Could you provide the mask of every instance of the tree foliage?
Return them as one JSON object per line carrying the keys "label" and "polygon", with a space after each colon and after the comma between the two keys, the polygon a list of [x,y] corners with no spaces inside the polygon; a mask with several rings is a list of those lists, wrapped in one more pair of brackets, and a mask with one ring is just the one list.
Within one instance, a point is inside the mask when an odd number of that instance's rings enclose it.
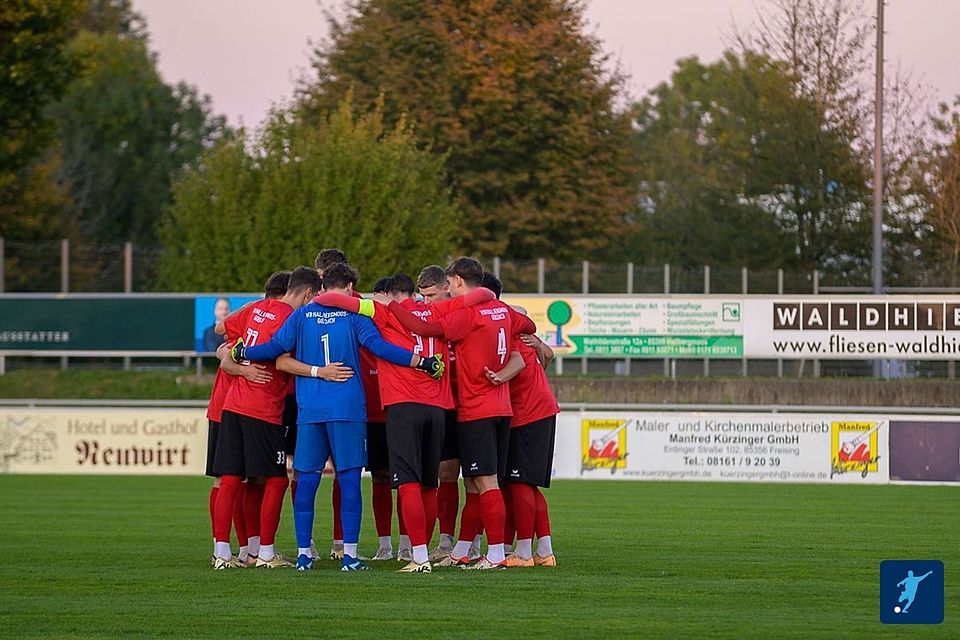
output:
{"label": "tree foliage", "polygon": [[360,269],[367,286],[378,276],[401,270],[413,273],[425,264],[446,259],[460,218],[445,184],[444,157],[419,148],[416,138],[403,120],[387,128],[380,108],[356,117],[348,99],[341,106],[318,126],[299,121],[282,111],[274,114],[252,144],[241,135],[229,137],[204,154],[200,166],[187,170],[174,187],[174,202],[159,234],[165,248],[160,271],[160,285],[171,290],[253,290],[276,268],[310,264],[320,247],[340,246]]}
{"label": "tree foliage", "polygon": [[76,220],[80,234],[103,241],[155,242],[155,226],[171,199],[171,182],[180,169],[199,157],[204,147],[221,134],[225,126],[223,118],[212,116],[208,97],[198,97],[195,89],[183,83],[171,87],[162,80],[144,39],[82,31],[73,42],[73,48],[87,52],[89,71],[71,83],[64,97],[50,110],[57,124],[62,164],[58,173],[61,181],[68,186],[71,197],[70,217]]}
{"label": "tree foliage", "polygon": [[47,105],[60,97],[82,62],[68,46],[74,23],[82,8],[82,0],[5,0],[0,6],[0,205],[12,206],[12,192],[21,191],[25,186],[14,184],[18,176],[49,142],[53,128],[45,112]]}
{"label": "tree foliage", "polygon": [[694,58],[679,61],[669,83],[662,83],[635,106],[638,148],[641,159],[644,214],[650,233],[642,237],[642,252],[659,260],[685,265],[815,268],[846,251],[844,222],[863,196],[864,172],[841,137],[831,133],[812,101],[795,93],[783,65],[760,54],[727,52],[720,61],[707,65]]}
{"label": "tree foliage", "polygon": [[616,105],[622,79],[606,72],[598,40],[585,34],[582,4],[566,0],[433,0],[356,0],[349,3],[348,16],[342,22],[330,17],[330,41],[315,51],[316,80],[305,88],[300,111],[308,120],[323,117],[351,90],[359,108],[366,108],[384,94],[384,117],[389,125],[409,115],[421,140],[446,157],[450,180],[462,202],[467,222],[459,236],[462,251],[527,258],[551,255],[562,260],[600,256],[631,228],[636,192],[629,119]]}

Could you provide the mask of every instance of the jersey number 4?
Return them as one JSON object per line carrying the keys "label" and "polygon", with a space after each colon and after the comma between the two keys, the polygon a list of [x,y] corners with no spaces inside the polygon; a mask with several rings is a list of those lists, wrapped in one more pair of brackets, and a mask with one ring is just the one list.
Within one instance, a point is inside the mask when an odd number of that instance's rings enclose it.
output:
{"label": "jersey number 4", "polygon": [[500,363],[502,366],[505,362],[508,351],[507,348],[507,344],[505,328],[500,328],[497,337],[497,353],[500,358]]}

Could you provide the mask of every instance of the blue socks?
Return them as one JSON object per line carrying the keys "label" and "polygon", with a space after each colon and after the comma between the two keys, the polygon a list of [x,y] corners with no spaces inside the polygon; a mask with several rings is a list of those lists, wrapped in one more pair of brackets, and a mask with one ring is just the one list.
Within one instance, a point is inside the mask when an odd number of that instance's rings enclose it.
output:
{"label": "blue socks", "polygon": [[[345,545],[358,543],[361,524],[362,507],[361,484],[361,467],[338,471],[337,475],[341,490],[341,518]],[[298,540],[299,538],[299,524],[298,526]],[[300,489],[298,486],[298,499]]]}
{"label": "blue socks", "polygon": [[[304,473],[299,471],[297,489],[294,501],[294,522],[298,548],[310,548],[315,512],[315,500],[321,479],[321,472]],[[357,491],[359,495],[359,470],[357,470]]]}

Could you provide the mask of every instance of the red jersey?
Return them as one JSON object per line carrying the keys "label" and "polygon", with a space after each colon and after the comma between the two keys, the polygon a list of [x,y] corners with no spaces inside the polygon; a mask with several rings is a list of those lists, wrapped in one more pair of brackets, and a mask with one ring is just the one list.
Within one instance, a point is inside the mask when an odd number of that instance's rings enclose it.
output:
{"label": "red jersey", "polygon": [[[208,404],[207,419],[216,422],[221,422],[224,402],[228,392],[236,377],[227,374],[223,369],[218,368],[215,378],[210,399]],[[224,323],[226,331],[225,340],[230,343],[234,342],[240,337],[242,329],[245,324],[250,305],[246,305],[235,313],[228,316]]]}
{"label": "red jersey", "polygon": [[526,366],[509,383],[511,403],[514,414],[511,421],[511,428],[524,426],[559,413],[559,407],[548,381],[545,371],[538,358],[535,350],[518,338],[514,338],[512,350],[520,353]]}
{"label": "red jersey", "polygon": [[[290,391],[292,384],[292,378],[289,374],[277,371],[273,363],[265,363],[273,378],[269,383],[261,384],[253,383],[241,377],[236,378],[228,391],[223,407],[226,410],[277,425],[281,425],[285,397]],[[268,342],[293,311],[289,305],[277,299],[265,299],[250,306],[241,330],[241,335],[247,347]]]}
{"label": "red jersey", "polygon": [[457,381],[457,418],[461,423],[492,417],[513,416],[508,385],[493,385],[485,375],[485,367],[497,372],[506,364],[515,332],[513,314],[507,304],[497,300],[493,300],[474,306],[460,309],[439,319],[446,337],[455,344],[457,359],[456,373]]}
{"label": "red jersey", "polygon": [[[379,366],[380,395],[384,407],[394,404],[413,402],[452,410],[454,404],[449,375],[445,375],[438,381],[413,368],[400,366],[380,359]],[[447,341],[441,338],[423,337],[406,329],[390,310],[381,306],[374,317],[374,323],[388,342],[427,358],[439,354],[444,362],[450,362]],[[433,305],[406,299],[398,304],[427,323],[447,307]]]}
{"label": "red jersey", "polygon": [[[381,397],[379,377],[379,368],[381,364],[376,357],[365,348],[359,347],[359,357],[361,368],[361,381],[364,391],[368,423],[384,423],[386,419]],[[362,299],[360,294],[354,292],[352,297]]]}

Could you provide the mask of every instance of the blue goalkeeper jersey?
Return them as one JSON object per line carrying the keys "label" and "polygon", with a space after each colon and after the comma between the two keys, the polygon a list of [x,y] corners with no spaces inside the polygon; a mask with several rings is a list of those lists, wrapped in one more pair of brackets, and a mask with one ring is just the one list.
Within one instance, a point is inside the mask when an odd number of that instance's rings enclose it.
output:
{"label": "blue goalkeeper jersey", "polygon": [[272,360],[285,353],[292,353],[295,359],[308,365],[324,366],[332,362],[339,362],[353,370],[355,375],[345,382],[332,382],[317,378],[297,376],[295,381],[299,424],[336,421],[366,422],[367,418],[365,397],[361,379],[361,368],[358,348],[362,345],[378,357],[398,365],[409,366],[414,353],[386,342],[369,318],[334,308],[311,303],[300,308],[293,313],[267,343],[246,348],[245,356],[248,360],[257,361]]}

